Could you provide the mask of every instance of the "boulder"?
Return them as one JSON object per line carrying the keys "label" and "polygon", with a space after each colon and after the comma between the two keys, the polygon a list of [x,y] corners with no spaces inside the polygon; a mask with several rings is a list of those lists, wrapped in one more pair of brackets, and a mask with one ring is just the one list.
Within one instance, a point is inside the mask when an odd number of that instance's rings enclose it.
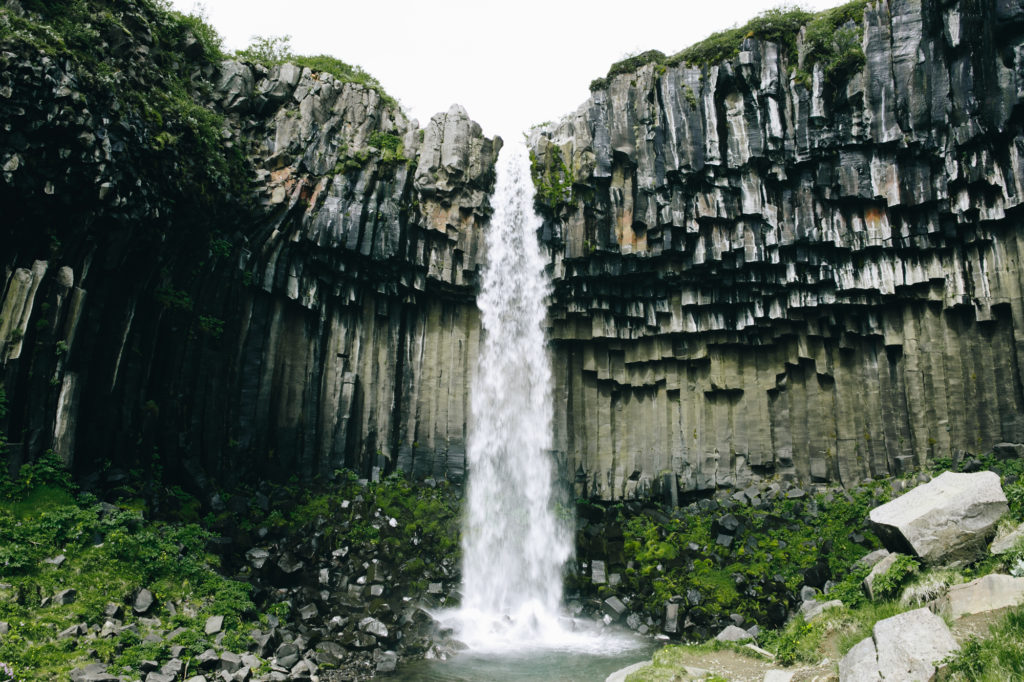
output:
{"label": "boulder", "polygon": [[819,601],[813,600],[803,602],[798,613],[803,616],[805,622],[809,622],[817,618],[826,610],[834,608],[843,608],[843,602],[839,600]]}
{"label": "boulder", "polygon": [[751,639],[750,634],[745,630],[735,625],[729,625],[722,630],[715,638],[717,641],[724,642],[738,642]]}
{"label": "boulder", "polygon": [[855,566],[860,567],[873,567],[891,553],[885,549],[878,549],[862,557],[855,562]]}
{"label": "boulder", "polygon": [[175,682],[176,677],[172,675],[160,672],[153,671],[148,673],[145,678],[145,682]]}
{"label": "boulder", "polygon": [[872,637],[866,638],[852,648],[839,663],[840,682],[862,682],[876,680],[931,680],[937,670],[935,664],[960,648],[943,619],[925,608],[903,613],[877,622],[874,627]]}
{"label": "boulder", "polygon": [[293,643],[284,643],[278,647],[275,653],[276,663],[283,668],[290,668],[297,663],[300,657],[300,652],[298,647]]}
{"label": "boulder", "polygon": [[1024,524],[1020,524],[1014,529],[1008,532],[998,534],[990,546],[990,550],[991,554],[996,555],[1004,554],[1014,547],[1021,539],[1024,539]]}
{"label": "boulder", "polygon": [[381,621],[371,617],[365,617],[359,621],[358,627],[360,631],[370,634],[376,637],[387,638],[389,634],[387,626]]}
{"label": "boulder", "polygon": [[679,604],[674,602],[668,601],[665,606],[665,616],[664,620],[663,631],[668,634],[679,634]]}
{"label": "boulder", "polygon": [[1007,500],[1001,488],[998,475],[988,470],[967,475],[947,471],[934,479],[871,511],[868,517],[889,550],[914,554],[930,565],[976,558],[986,547],[988,539],[994,534],[997,521],[1008,509]]}
{"label": "boulder", "polygon": [[398,657],[395,651],[384,651],[375,656],[377,661],[376,666],[376,673],[391,673],[396,669]]}
{"label": "boulder", "polygon": [[867,637],[852,647],[839,663],[839,674],[840,682],[873,682],[882,680],[878,667],[877,651],[872,637]]}
{"label": "boulder", "polygon": [[214,635],[222,630],[224,618],[222,615],[215,615],[209,617],[206,621],[204,631],[206,635]]}
{"label": "boulder", "polygon": [[133,603],[133,610],[136,615],[142,615],[148,613],[152,606],[155,600],[154,596],[151,591],[145,588],[141,588],[138,592]]}
{"label": "boulder", "polygon": [[94,663],[81,668],[71,671],[70,678],[72,682],[120,682],[118,677],[106,672],[106,665],[101,663]]}
{"label": "boulder", "polygon": [[606,615],[608,615],[613,621],[621,619],[626,613],[628,609],[624,603],[615,595],[604,600],[602,607]]}
{"label": "boulder", "polygon": [[87,632],[87,626],[84,622],[71,626],[57,634],[58,639],[75,638],[82,636]]}
{"label": "boulder", "polygon": [[77,598],[77,591],[74,589],[66,589],[55,593],[53,600],[54,603],[60,605],[67,605],[73,603]]}
{"label": "boulder", "polygon": [[1002,574],[990,574],[967,583],[952,586],[944,596],[939,599],[936,606],[938,613],[955,620],[965,615],[985,612],[1018,605],[1024,602],[1024,579]]}

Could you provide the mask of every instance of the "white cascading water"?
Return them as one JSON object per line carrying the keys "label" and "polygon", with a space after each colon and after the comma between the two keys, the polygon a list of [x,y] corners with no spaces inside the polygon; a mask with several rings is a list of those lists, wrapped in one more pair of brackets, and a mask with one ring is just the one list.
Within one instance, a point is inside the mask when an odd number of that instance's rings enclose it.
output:
{"label": "white cascading water", "polygon": [[484,333],[478,368],[472,390],[472,417],[468,441],[469,480],[463,542],[463,596],[461,638],[473,649],[501,648],[504,643],[517,647],[554,638],[561,632],[562,567],[571,554],[571,537],[553,510],[553,464],[550,457],[552,409],[549,366],[543,328],[549,287],[536,234],[541,222],[533,210],[534,191],[527,152],[522,144],[505,146],[499,156],[491,222],[487,237],[487,262],[478,299]]}

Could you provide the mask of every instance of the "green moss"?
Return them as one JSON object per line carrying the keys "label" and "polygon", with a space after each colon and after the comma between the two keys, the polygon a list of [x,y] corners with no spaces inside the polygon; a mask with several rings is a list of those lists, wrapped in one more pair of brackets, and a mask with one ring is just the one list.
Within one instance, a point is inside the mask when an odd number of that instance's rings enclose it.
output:
{"label": "green moss", "polygon": [[284,36],[256,36],[247,48],[235,52],[234,56],[237,60],[261,64],[268,67],[287,62],[308,68],[315,73],[328,73],[342,83],[356,83],[376,91],[390,108],[398,108],[397,100],[386,93],[378,80],[359,66],[350,64],[330,55],[305,56],[293,54],[289,35]]}
{"label": "green moss", "polygon": [[[150,588],[160,604],[172,600],[200,607],[200,619],[178,619],[177,623],[190,629],[196,655],[211,644],[202,633],[202,615],[210,613],[225,615],[227,632],[234,637],[244,636],[254,623],[255,613],[248,584],[228,580],[217,573],[217,560],[204,549],[212,534],[194,525],[146,521],[136,511],[102,509],[91,496],[72,497],[68,489],[57,495],[47,487],[35,488],[20,503],[0,505],[0,563],[4,564],[4,579],[15,593],[31,598],[0,600],[0,619],[20,625],[0,641],[0,659],[12,665],[18,679],[35,680],[66,679],[68,670],[86,660],[102,660],[120,671],[163,652],[144,642],[129,629],[111,640],[55,639],[56,633],[76,623],[99,624],[106,603],[128,603],[140,585]],[[71,604],[40,607],[41,598],[68,587],[77,590],[77,599]],[[41,560],[64,553],[66,560],[59,566],[46,564]],[[137,620],[128,612],[127,625]]]}
{"label": "green moss", "polygon": [[[866,523],[868,511],[889,498],[888,488],[875,482],[844,495],[819,495],[809,500],[779,498],[763,509],[740,505],[728,511],[739,521],[739,529],[728,546],[719,543],[713,516],[705,513],[680,513],[671,518],[646,515],[619,515],[624,537],[623,556],[634,568],[623,572],[623,583],[628,593],[643,595],[639,608],[653,617],[662,617],[666,599],[694,590],[702,594],[699,608],[711,613],[740,613],[763,624],[768,614],[780,606],[788,610],[796,606],[785,600],[804,583],[806,571],[823,560],[830,576],[852,602],[862,599],[859,586],[864,574],[851,568],[856,560],[880,543]],[[856,532],[864,536],[862,542],[853,542]]]}
{"label": "green moss", "polygon": [[779,44],[786,55],[795,56],[796,48],[796,40],[800,29],[814,16],[811,12],[795,6],[784,6],[778,8],[766,10],[742,26],[719,32],[671,56],[666,62],[670,65],[684,63],[697,66],[704,66],[719,63],[737,56],[744,38],[753,38]]}
{"label": "green moss", "polygon": [[545,160],[542,165],[535,153],[531,150],[530,154],[531,168],[531,174],[536,190],[536,200],[553,210],[570,203],[573,197],[573,185],[574,171],[566,163],[562,156],[560,148],[551,145],[545,155]]}
{"label": "green moss", "polygon": [[817,13],[813,13],[798,6],[783,6],[765,11],[743,25],[721,31],[670,56],[651,50],[613,64],[605,77],[593,80],[589,86],[592,91],[606,88],[610,79],[617,75],[633,72],[645,64],[656,63],[661,67],[659,74],[664,72],[664,67],[682,64],[702,67],[720,63],[737,57],[744,39],[751,38],[778,44],[792,67],[797,67],[797,40],[801,29],[806,27],[805,39],[806,51],[803,71],[796,71],[798,80],[809,86],[810,69],[815,63],[822,62],[827,82],[834,87],[864,66],[865,57],[861,46],[863,13],[868,0],[854,0],[844,5]]}

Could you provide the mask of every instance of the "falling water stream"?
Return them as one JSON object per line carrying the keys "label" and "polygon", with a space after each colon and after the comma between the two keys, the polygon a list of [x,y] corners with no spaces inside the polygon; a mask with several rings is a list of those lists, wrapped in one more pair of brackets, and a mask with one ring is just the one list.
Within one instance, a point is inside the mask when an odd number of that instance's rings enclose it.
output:
{"label": "falling water stream", "polygon": [[436,615],[469,648],[446,663],[426,662],[407,670],[408,679],[437,680],[595,680],[638,658],[645,643],[597,623],[572,619],[562,610],[562,570],[572,553],[572,534],[554,508],[554,465],[550,456],[552,411],[551,376],[544,335],[548,283],[536,234],[541,222],[533,210],[534,191],[526,146],[513,144],[502,149],[498,161],[492,216],[487,237],[487,260],[478,301],[485,333],[472,392],[472,409],[468,445],[469,476],[463,537],[463,598],[461,608]]}

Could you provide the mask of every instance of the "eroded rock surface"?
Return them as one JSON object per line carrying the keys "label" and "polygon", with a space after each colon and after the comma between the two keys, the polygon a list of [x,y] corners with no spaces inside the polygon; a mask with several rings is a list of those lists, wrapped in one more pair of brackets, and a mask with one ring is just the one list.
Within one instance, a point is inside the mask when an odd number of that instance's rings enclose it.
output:
{"label": "eroded rock surface", "polygon": [[936,457],[981,450],[1024,436],[1021,362],[1024,315],[1020,267],[1024,158],[1018,99],[1024,87],[1021,16],[993,22],[996,3],[894,1],[869,3],[862,24],[865,65],[847,81],[829,84],[818,66],[805,85],[778,45],[749,39],[733,60],[707,66],[652,64],[607,79],[572,116],[531,132],[554,284],[550,316],[556,375],[556,443],[583,493],[607,499],[640,496],[662,487],[670,471],[682,492],[745,485],[753,477],[775,474],[802,480],[849,482],[904,471]]}
{"label": "eroded rock surface", "polygon": [[[420,127],[378,88],[288,63],[273,67],[201,58],[165,37],[175,29],[151,7],[126,2],[99,17],[98,32],[110,21],[119,45],[98,38],[89,51],[109,59],[112,75],[94,78],[87,59],[70,50],[62,59],[21,28],[42,20],[13,1],[3,8],[0,23],[17,28],[0,39],[0,118],[7,127],[0,145],[0,198],[8,210],[0,236],[0,378],[12,408],[3,425],[16,463],[53,448],[82,473],[97,471],[105,459],[117,470],[149,466],[158,451],[167,470],[205,487],[208,479],[259,473],[309,478],[347,467],[364,473],[401,467],[420,476],[463,477],[469,382],[481,328],[474,300],[499,140],[488,138],[458,105]],[[217,151],[190,161],[180,149],[205,131],[204,125],[216,125]],[[180,68],[188,91],[167,98],[193,119],[160,110],[163,82],[177,77]],[[192,162],[210,177],[188,182]],[[223,177],[244,171],[240,186]]]}

